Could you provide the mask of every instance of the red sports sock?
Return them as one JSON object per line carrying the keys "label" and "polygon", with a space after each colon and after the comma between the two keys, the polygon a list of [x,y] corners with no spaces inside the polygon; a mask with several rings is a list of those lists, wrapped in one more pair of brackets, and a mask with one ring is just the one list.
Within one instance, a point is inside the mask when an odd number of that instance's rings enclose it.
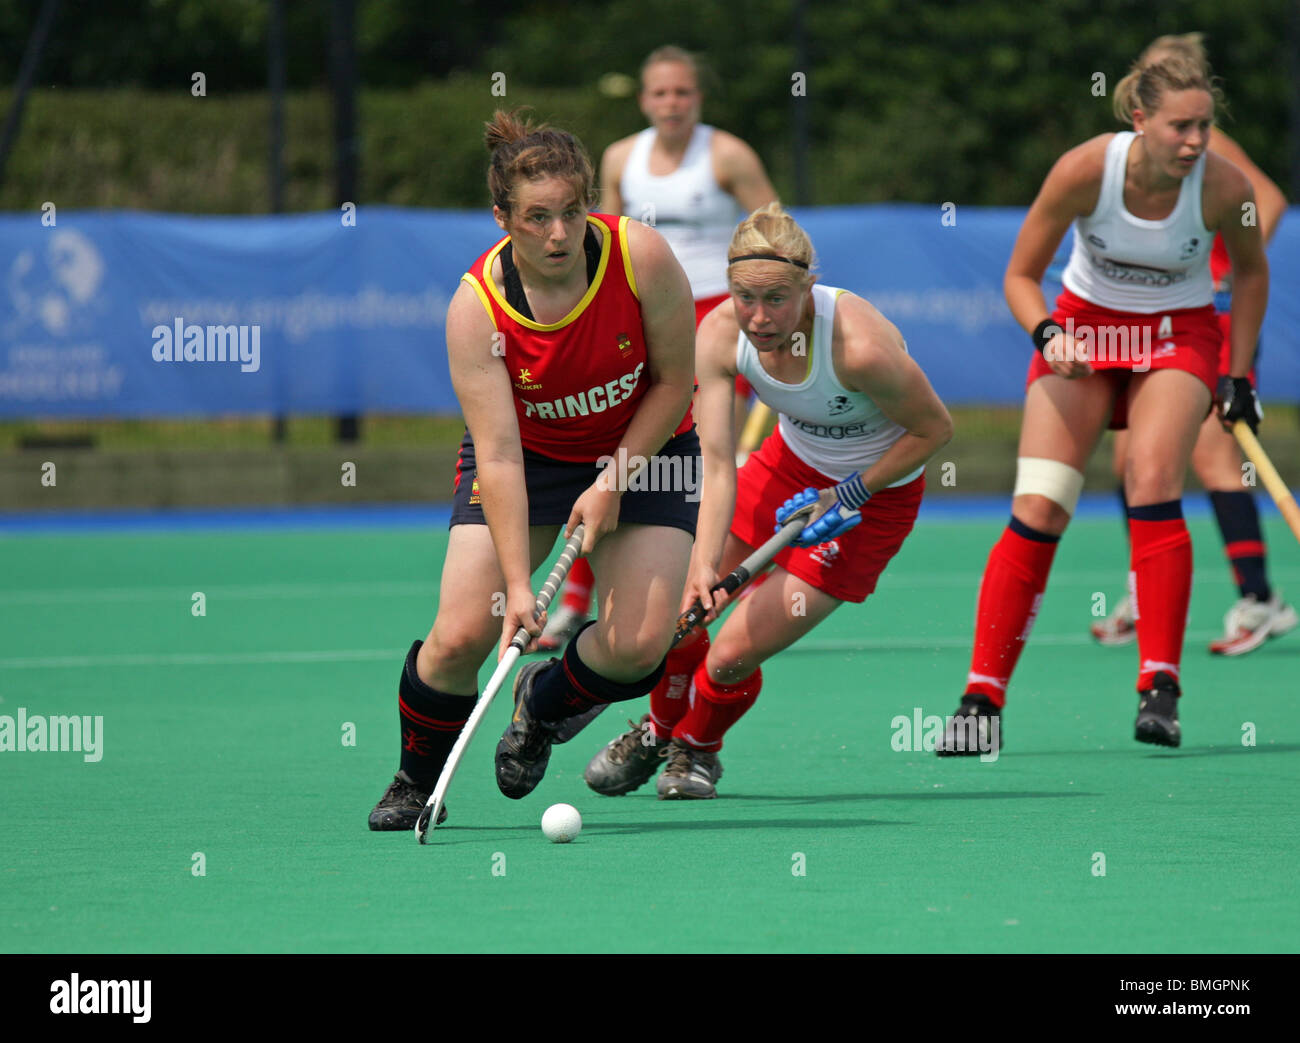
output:
{"label": "red sports sock", "polygon": [[696,749],[713,752],[721,749],[724,734],[752,707],[760,692],[762,684],[761,668],[739,682],[731,685],[723,685],[713,681],[708,675],[707,664],[701,663],[692,678],[693,686],[690,709],[673,730],[673,737]]}
{"label": "red sports sock", "polygon": [[562,605],[580,615],[586,616],[589,610],[594,576],[592,569],[586,558],[577,558],[570,567],[562,595]]}
{"label": "red sports sock", "polygon": [[1129,517],[1132,570],[1130,578],[1140,660],[1137,688],[1141,692],[1152,687],[1156,672],[1163,671],[1177,681],[1190,601],[1193,565],[1191,539],[1181,512],[1178,517],[1158,520],[1145,520]]}
{"label": "red sports sock", "polygon": [[710,646],[708,631],[698,626],[667,654],[664,673],[650,694],[650,711],[652,728],[657,738],[666,742],[671,736],[675,727],[689,709],[688,695],[691,678],[706,657]]}
{"label": "red sports sock", "polygon": [[1014,518],[991,551],[981,585],[978,603],[975,638],[966,693],[984,695],[998,708],[1005,704],[1007,685],[1035,620],[1059,539],[1033,530]]}

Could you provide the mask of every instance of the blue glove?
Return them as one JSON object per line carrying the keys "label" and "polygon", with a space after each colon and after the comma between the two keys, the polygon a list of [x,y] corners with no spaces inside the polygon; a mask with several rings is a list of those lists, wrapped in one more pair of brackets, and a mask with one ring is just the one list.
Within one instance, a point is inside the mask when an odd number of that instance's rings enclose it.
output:
{"label": "blue glove", "polygon": [[[814,522],[806,526],[793,542],[796,546],[811,547],[828,541],[848,531],[862,521],[862,514],[838,500]],[[785,502],[777,511],[777,532],[799,510],[818,501],[820,497],[820,490],[809,487]]]}

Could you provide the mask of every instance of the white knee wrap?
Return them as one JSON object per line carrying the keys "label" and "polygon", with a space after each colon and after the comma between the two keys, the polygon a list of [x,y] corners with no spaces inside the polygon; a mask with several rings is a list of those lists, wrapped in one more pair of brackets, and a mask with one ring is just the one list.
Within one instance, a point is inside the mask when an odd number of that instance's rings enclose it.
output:
{"label": "white knee wrap", "polygon": [[1013,497],[1028,494],[1043,496],[1062,507],[1069,515],[1073,515],[1084,484],[1084,474],[1066,464],[1045,458],[1019,457],[1017,461],[1017,474]]}

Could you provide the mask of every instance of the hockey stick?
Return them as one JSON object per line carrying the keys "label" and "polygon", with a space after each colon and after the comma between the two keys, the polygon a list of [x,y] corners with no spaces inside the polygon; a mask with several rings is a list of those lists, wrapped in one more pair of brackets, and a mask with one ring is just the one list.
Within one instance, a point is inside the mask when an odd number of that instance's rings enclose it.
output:
{"label": "hockey stick", "polygon": [[758,448],[762,441],[771,415],[771,408],[760,399],[756,401],[750,411],[739,438],[737,457],[737,466],[741,466],[746,458]]}
{"label": "hockey stick", "polygon": [[[730,596],[771,562],[775,555],[785,548],[802,532],[818,503],[814,501],[799,510],[766,542],[742,562],[717,584],[711,588],[712,594],[723,590]],[[707,614],[700,599],[696,598],[693,606],[679,617],[673,640],[673,647],[692,631]]]}
{"label": "hockey stick", "polygon": [[1287,522],[1294,536],[1300,542],[1300,509],[1293,495],[1276,470],[1253,432],[1244,420],[1237,420],[1233,426],[1232,431],[1246,456],[1255,467],[1261,480]]}
{"label": "hockey stick", "polygon": [[[425,844],[429,832],[434,828],[447,791],[466,750],[488,709],[529,640],[527,629],[520,627],[511,641],[461,732],[448,757],[435,787],[419,817],[415,830],[419,844]],[[538,594],[533,617],[541,618],[581,550],[585,527],[580,523],[567,542],[557,561]]]}

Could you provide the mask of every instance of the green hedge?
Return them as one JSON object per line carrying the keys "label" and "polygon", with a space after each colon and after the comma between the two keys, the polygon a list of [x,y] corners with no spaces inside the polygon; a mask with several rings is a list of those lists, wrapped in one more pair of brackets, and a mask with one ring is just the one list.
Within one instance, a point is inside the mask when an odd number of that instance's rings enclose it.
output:
{"label": "green hedge", "polygon": [[[913,82],[891,94],[877,77],[855,85],[830,67],[809,77],[809,97],[756,106],[734,89],[706,103],[705,119],[740,132],[760,151],[783,198],[794,201],[791,105],[809,104],[811,201],[822,205],[894,201],[1026,206],[1055,157],[1071,144],[1114,126],[1107,99],[1090,95],[1085,65],[1070,71],[1070,88],[1049,98],[1019,95],[996,78],[974,79],[964,101],[952,84]],[[62,208],[122,208],[195,213],[263,213],[269,211],[269,99],[264,93],[192,97],[187,88],[175,91],[38,89],[28,99],[23,126],[0,187],[0,209],[37,211],[46,200]],[[579,134],[597,163],[605,145],[645,125],[632,98],[606,98],[594,87],[527,87],[506,74],[504,98],[493,94],[491,74],[465,74],[407,89],[364,90],[359,94],[360,174],[359,203],[452,208],[487,206],[482,125],[496,107],[529,104],[542,117]],[[326,91],[295,91],[287,97],[283,153],[286,210],[327,210],[335,205],[331,103]],[[1285,125],[1284,110],[1267,119],[1246,119],[1243,104],[1227,127],[1285,188],[1286,136],[1269,130]],[[1026,56],[1009,50],[1000,58],[1009,85]],[[835,103],[856,93],[877,99],[869,105]],[[1272,107],[1284,106],[1285,96],[1276,91],[1267,96]],[[0,105],[9,106],[12,92],[0,92]],[[1257,84],[1257,94],[1276,81]]]}
{"label": "green hedge", "polygon": [[[807,125],[810,204],[881,202],[1027,205],[1056,155],[1092,134],[1115,128],[1108,95],[1096,94],[1098,73],[1111,91],[1142,47],[1158,34],[1201,30],[1232,108],[1221,122],[1277,182],[1300,196],[1300,86],[1300,9],[1294,0],[978,0],[860,0],[795,4],[785,0],[533,0],[488,4],[461,0],[357,0],[356,43],[361,171],[358,203],[474,208],[485,204],[480,126],[496,105],[525,103],[581,136],[593,153],[644,124],[633,99],[604,97],[597,86],[608,74],[633,75],[648,51],[670,41],[700,53],[706,63],[704,118],[749,140],[764,159],[783,198],[795,202],[794,117]],[[267,14],[266,0],[99,0],[94,4],[63,4],[51,31],[21,135],[0,187],[0,208],[31,210],[48,199],[64,206],[128,207],[195,212],[264,212],[268,205]],[[330,4],[286,3],[285,53],[290,94],[286,124],[287,206],[294,211],[334,206],[331,102],[327,96]],[[38,4],[0,1],[0,84],[13,84]],[[207,98],[191,97],[191,70],[205,70]],[[794,15],[804,10],[801,48]]]}
{"label": "green hedge", "polygon": [[[38,210],[46,200],[61,208],[120,208],[193,213],[263,213],[269,210],[269,100],[265,94],[193,97],[189,93],[135,90],[93,91],[50,89],[33,91],[27,102],[21,134],[9,159],[0,196],[0,210]],[[639,115],[629,102],[616,106],[593,91],[570,89],[523,90],[508,85],[506,98],[493,97],[489,80],[468,77],[406,90],[362,91],[357,104],[361,143],[359,203],[461,208],[487,205],[482,127],[497,106],[531,103],[539,115],[578,133],[598,157],[605,143],[640,127]],[[335,204],[332,112],[327,92],[293,92],[286,99],[283,163],[287,211],[326,210]],[[9,106],[12,92],[0,92],[0,105]]]}

